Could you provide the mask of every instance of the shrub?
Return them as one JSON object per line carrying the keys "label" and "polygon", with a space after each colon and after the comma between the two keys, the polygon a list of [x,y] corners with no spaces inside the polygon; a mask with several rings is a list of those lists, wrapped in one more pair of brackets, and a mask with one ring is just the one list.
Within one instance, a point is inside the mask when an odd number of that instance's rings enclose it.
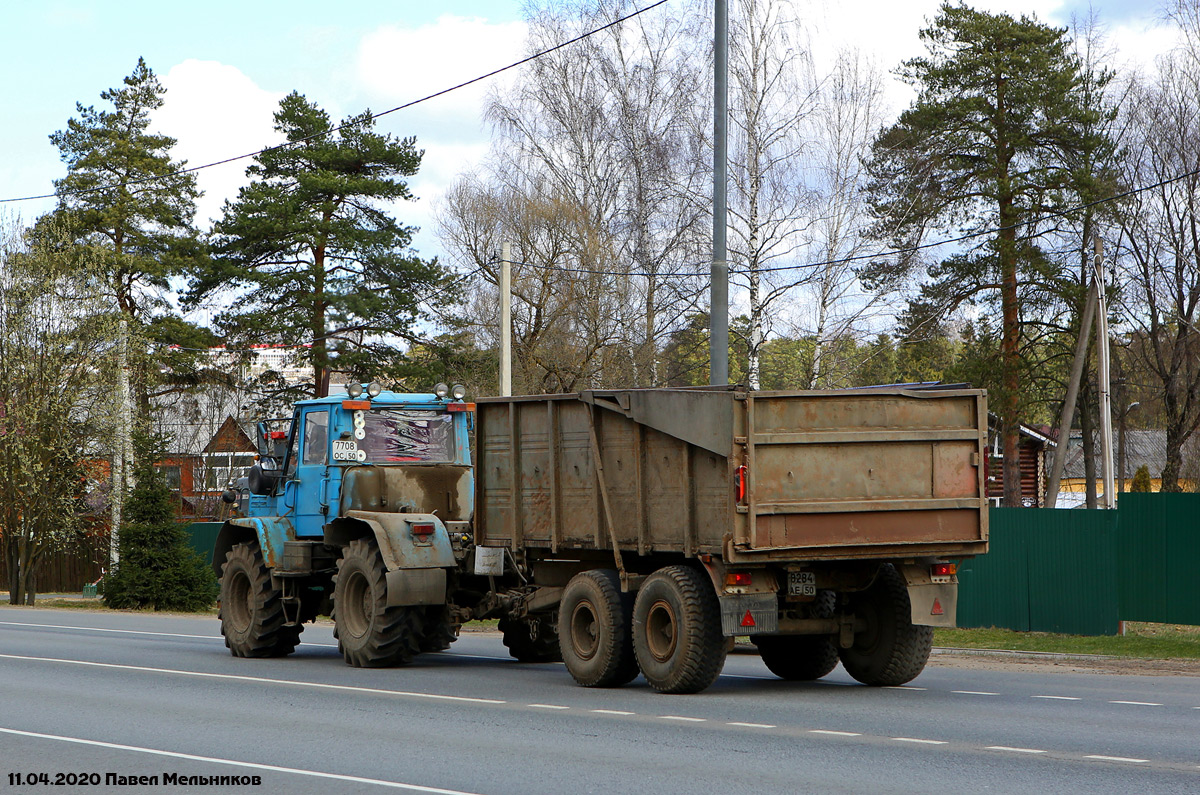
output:
{"label": "shrub", "polygon": [[1129,492],[1140,492],[1144,493],[1152,491],[1152,484],[1150,474],[1147,465],[1142,465],[1136,471],[1129,488]]}

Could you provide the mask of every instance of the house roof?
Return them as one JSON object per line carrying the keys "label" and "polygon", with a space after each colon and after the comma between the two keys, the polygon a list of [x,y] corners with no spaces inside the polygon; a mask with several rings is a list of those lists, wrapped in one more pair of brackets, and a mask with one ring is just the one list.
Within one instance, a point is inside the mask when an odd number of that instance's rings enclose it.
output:
{"label": "house roof", "polygon": [[[1146,466],[1152,477],[1158,477],[1165,465],[1166,453],[1166,431],[1162,429],[1131,430],[1125,432],[1125,478],[1131,478],[1142,465]],[[1064,478],[1086,478],[1084,462],[1082,430],[1073,430],[1068,441],[1067,456],[1064,467]],[[1200,440],[1194,439],[1185,444],[1184,459],[1195,458],[1200,451]],[[1119,436],[1114,432],[1114,464],[1119,470],[1120,462]],[[1101,450],[1100,435],[1096,432],[1094,449],[1098,458]],[[1097,477],[1100,471],[1100,464],[1097,460]],[[1120,478],[1121,473],[1117,471],[1115,475]]]}

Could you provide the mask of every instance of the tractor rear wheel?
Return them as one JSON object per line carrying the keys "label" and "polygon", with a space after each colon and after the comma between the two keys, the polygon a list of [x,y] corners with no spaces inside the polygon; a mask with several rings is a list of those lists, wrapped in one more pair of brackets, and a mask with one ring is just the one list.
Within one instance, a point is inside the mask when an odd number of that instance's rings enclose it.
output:
{"label": "tractor rear wheel", "polygon": [[333,617],[339,649],[348,665],[358,667],[383,667],[408,664],[419,651],[424,628],[424,607],[388,607],[385,567],[375,542],[361,539],[350,542],[337,564],[337,572],[334,576],[334,602]]}

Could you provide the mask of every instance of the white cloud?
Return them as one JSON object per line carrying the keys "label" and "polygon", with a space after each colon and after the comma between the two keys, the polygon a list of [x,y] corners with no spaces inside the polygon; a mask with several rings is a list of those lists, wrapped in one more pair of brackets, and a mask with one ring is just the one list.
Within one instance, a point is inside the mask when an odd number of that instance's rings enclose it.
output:
{"label": "white cloud", "polygon": [[[363,37],[357,57],[357,82],[373,111],[386,110],[471,80],[523,58],[526,27],[523,22],[491,23],[483,19],[444,15],[432,24],[411,28],[384,26]],[[482,118],[488,92],[514,78],[515,71],[479,82],[381,119],[379,128],[403,136],[416,135],[418,147],[425,151],[419,175],[409,184],[419,201],[396,208],[401,222],[422,227],[413,244],[425,256],[440,252],[432,216],[437,202],[458,175],[480,163],[490,144]]]}
{"label": "white cloud", "polygon": [[[281,141],[282,137],[273,130],[273,115],[283,94],[263,90],[237,68],[217,62],[188,59],[171,68],[161,81],[167,89],[165,105],[154,115],[154,125],[158,131],[176,138],[179,142],[173,151],[175,158],[187,160],[191,168],[254,152]],[[247,158],[197,171],[198,185],[205,195],[198,201],[197,223],[203,228],[208,226],[207,221],[219,217],[223,201],[236,197],[238,188],[247,183],[244,173],[252,161]]]}

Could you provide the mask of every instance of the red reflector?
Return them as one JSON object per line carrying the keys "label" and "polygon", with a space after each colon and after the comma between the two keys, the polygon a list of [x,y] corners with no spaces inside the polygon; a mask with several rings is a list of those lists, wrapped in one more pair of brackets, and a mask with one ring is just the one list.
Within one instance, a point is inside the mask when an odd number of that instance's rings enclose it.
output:
{"label": "red reflector", "polygon": [[741,503],[745,501],[747,489],[746,478],[747,466],[741,465],[736,469],[737,485],[737,502]]}
{"label": "red reflector", "polygon": [[449,412],[474,412],[476,409],[476,403],[451,403],[446,405],[446,410]]}
{"label": "red reflector", "polygon": [[369,400],[344,400],[341,405],[344,410],[368,410],[371,408],[371,404]]}
{"label": "red reflector", "polygon": [[944,615],[944,610],[940,602],[940,600],[935,598],[931,612],[931,615]]}
{"label": "red reflector", "polygon": [[411,525],[413,535],[431,535],[434,531],[434,525],[431,523],[421,523],[419,524],[415,523]]}
{"label": "red reflector", "polygon": [[273,431],[269,433],[269,439],[274,440],[286,440],[286,431]]}
{"label": "red reflector", "polygon": [[751,610],[747,610],[742,620],[740,625],[743,627],[755,627],[756,623],[750,611]]}
{"label": "red reflector", "polygon": [[931,565],[931,576],[951,576],[956,574],[957,569],[957,565],[953,563],[936,563]]}

